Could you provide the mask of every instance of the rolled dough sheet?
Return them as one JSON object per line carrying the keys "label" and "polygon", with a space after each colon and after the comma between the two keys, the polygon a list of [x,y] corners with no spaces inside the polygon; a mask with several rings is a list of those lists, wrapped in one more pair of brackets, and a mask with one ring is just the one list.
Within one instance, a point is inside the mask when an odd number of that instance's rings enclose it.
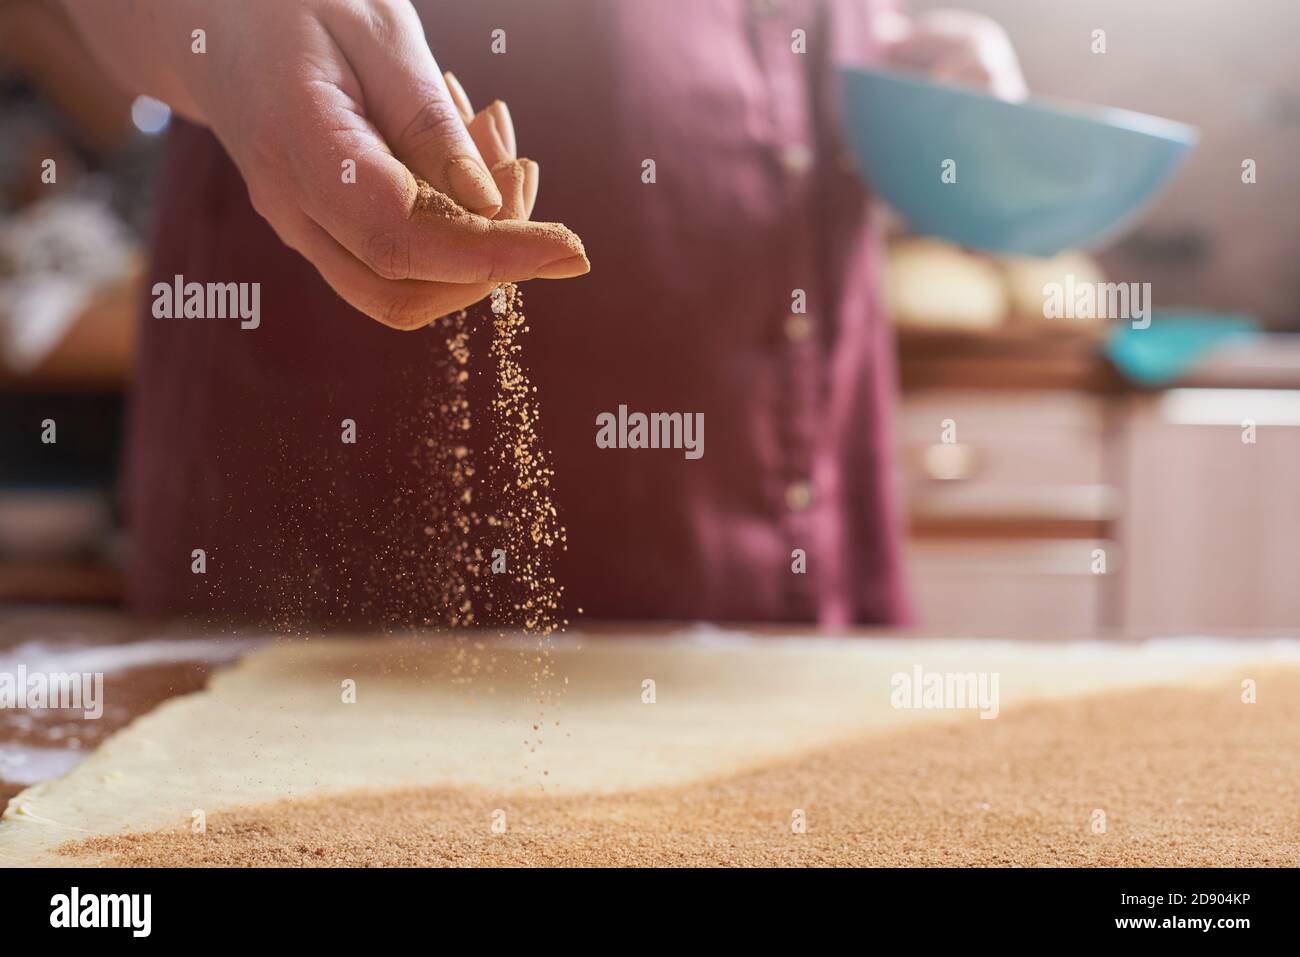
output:
{"label": "rolled dough sheet", "polygon": [[[497,644],[439,638],[277,640],[215,676],[206,690],[169,700],[111,737],[68,774],[17,794],[0,820],[0,863],[10,866],[85,863],[51,853],[61,843],[82,838],[187,826],[195,809],[207,813],[271,801],[406,787],[465,787],[501,795],[607,793],[686,784],[745,771],[908,722],[946,720],[980,721],[976,711],[901,710],[891,706],[891,675],[921,666],[925,671],[997,672],[1000,707],[1112,689],[1165,684],[1201,686],[1249,677],[1251,667],[1300,661],[1295,643],[1188,640],[1142,643],[1034,643],[815,638],[760,638],[699,630],[652,638],[565,637],[544,655],[525,638]],[[355,681],[356,703],[344,703],[343,684]],[[647,679],[654,682],[654,703],[645,703]]]}

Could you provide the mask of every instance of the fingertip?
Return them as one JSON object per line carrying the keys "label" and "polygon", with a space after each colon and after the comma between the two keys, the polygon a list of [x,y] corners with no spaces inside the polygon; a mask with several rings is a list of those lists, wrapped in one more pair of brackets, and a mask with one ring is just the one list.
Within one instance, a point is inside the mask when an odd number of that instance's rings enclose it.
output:
{"label": "fingertip", "polygon": [[453,198],[465,208],[478,215],[490,218],[500,210],[504,199],[489,173],[474,159],[462,155],[449,160],[446,167],[447,180],[451,187]]}
{"label": "fingertip", "polygon": [[576,254],[542,266],[537,273],[538,278],[551,279],[560,279],[575,278],[590,272],[590,263],[585,254]]}
{"label": "fingertip", "polygon": [[527,219],[524,189],[526,174],[523,166],[519,160],[506,160],[493,167],[493,176],[503,197],[503,205],[497,216],[503,219]]}

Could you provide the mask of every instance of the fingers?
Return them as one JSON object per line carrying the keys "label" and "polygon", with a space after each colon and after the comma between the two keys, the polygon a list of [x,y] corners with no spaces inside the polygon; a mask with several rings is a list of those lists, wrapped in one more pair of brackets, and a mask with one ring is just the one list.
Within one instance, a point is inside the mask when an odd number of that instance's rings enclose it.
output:
{"label": "fingers", "polygon": [[388,280],[381,278],[342,247],[322,228],[304,214],[282,216],[276,229],[282,240],[311,261],[331,287],[353,307],[385,325],[402,331],[420,328],[444,315],[461,310],[486,297],[497,284],[493,283],[462,284],[411,280]]}
{"label": "fingers", "polygon": [[[382,190],[357,190],[356,185],[331,192],[328,183],[303,190],[284,189],[259,191],[254,204],[284,242],[314,264],[324,278],[351,306],[395,329],[412,329],[479,301],[501,282],[533,278],[564,278],[584,274],[590,268],[578,238],[561,225],[488,220],[469,214],[427,184],[416,184],[409,172],[390,156],[375,149],[358,164],[358,184],[390,175],[398,182],[410,179],[413,194],[398,210],[393,230],[384,233],[375,198]],[[331,196],[336,201],[316,204],[312,197]],[[526,177],[530,161],[516,161]]]}
{"label": "fingers", "polygon": [[468,126],[474,116],[474,111],[466,92],[456,76],[450,71],[445,71],[444,78],[453,101],[457,107],[463,121]]}
{"label": "fingers", "polygon": [[[514,124],[505,103],[495,102],[476,115],[462,85],[452,75],[440,76],[409,4],[396,2],[367,6],[369,20],[359,20],[358,8],[341,4],[325,8],[343,23],[319,34],[333,57],[293,100],[292,108],[243,127],[233,149],[255,208],[268,220],[284,242],[304,255],[348,303],[384,324],[397,329],[416,328],[480,300],[502,282],[579,276],[591,269],[580,239],[561,224],[527,222],[536,201],[539,169],[534,161],[517,159]],[[345,49],[337,44],[344,27],[352,29]],[[464,206],[479,201],[478,216]]]}
{"label": "fingers", "polygon": [[911,34],[913,29],[911,18],[900,11],[891,9],[885,9],[880,12],[879,16],[874,18],[871,31],[875,41],[883,47],[887,48],[898,44]]}
{"label": "fingers", "polygon": [[994,84],[995,78],[987,65],[974,57],[958,57],[939,66],[931,76],[936,82],[954,86],[962,86],[977,89],[990,89]]}
{"label": "fingers", "polygon": [[470,133],[489,168],[502,197],[502,207],[495,219],[527,219],[524,194],[525,170],[515,157],[515,140],[512,121],[505,103],[498,100],[475,116],[469,126]]}
{"label": "fingers", "polygon": [[502,131],[496,107],[505,108],[503,103],[496,101],[492,106],[482,111],[473,118],[467,129],[489,169],[503,162],[508,162],[515,159],[513,144],[507,145],[507,141]]}
{"label": "fingers", "polygon": [[501,193],[503,204],[495,219],[530,219],[536,201],[538,182],[538,166],[533,160],[517,160],[517,142],[512,117],[506,104],[499,100],[475,116],[468,94],[456,76],[448,71],[443,75],[452,97],[481,155],[488,166]]}
{"label": "fingers", "polygon": [[[580,239],[562,225],[519,222],[494,222],[468,213],[430,185],[422,191],[409,171],[373,139],[368,145],[351,143],[332,158],[326,153],[302,154],[305,162],[290,188],[298,206],[347,250],[382,278],[454,282],[491,282],[520,281],[535,276],[556,277],[581,275],[589,270]],[[338,157],[350,153],[354,155],[356,184],[339,184]]]}
{"label": "fingers", "polygon": [[485,111],[492,115],[495,129],[502,141],[505,149],[511,159],[517,157],[517,142],[512,118],[506,103],[500,100],[495,100]]}
{"label": "fingers", "polygon": [[351,7],[327,7],[323,16],[335,41],[354,71],[363,89],[367,113],[396,156],[419,176],[475,214],[491,217],[502,207],[502,197],[462,119],[462,113],[428,47],[419,18],[409,3],[367,5],[364,16]]}
{"label": "fingers", "polygon": [[512,118],[505,103],[499,100],[495,101],[481,113],[476,116],[465,88],[451,71],[446,71],[444,78],[454,102],[486,164],[490,168],[503,160],[516,158],[517,146]]}
{"label": "fingers", "polygon": [[530,159],[522,159],[518,161],[524,165],[525,178],[523,188],[525,208],[525,218],[531,219],[537,196],[539,176],[539,164]]}
{"label": "fingers", "polygon": [[907,33],[883,45],[886,58],[891,66],[926,71],[930,70],[956,55],[963,54],[964,40],[947,35],[916,31]]}
{"label": "fingers", "polygon": [[1017,101],[1027,98],[1028,90],[1013,47],[1004,30],[987,17],[956,11],[934,11],[909,23],[901,20],[890,20],[876,33],[884,60],[892,67],[923,72],[938,82],[977,88],[1006,100]]}
{"label": "fingers", "polygon": [[503,206],[495,219],[499,220],[527,220],[528,216],[524,193],[525,175],[524,165],[521,161],[510,160],[499,164],[493,168],[493,175],[503,197]]}
{"label": "fingers", "polygon": [[537,172],[535,163],[517,161],[517,142],[512,118],[507,105],[502,101],[497,101],[475,116],[468,94],[454,74],[449,71],[443,75],[453,100],[469,130],[470,135],[489,169],[502,196],[502,207],[494,219],[529,219],[536,198]]}

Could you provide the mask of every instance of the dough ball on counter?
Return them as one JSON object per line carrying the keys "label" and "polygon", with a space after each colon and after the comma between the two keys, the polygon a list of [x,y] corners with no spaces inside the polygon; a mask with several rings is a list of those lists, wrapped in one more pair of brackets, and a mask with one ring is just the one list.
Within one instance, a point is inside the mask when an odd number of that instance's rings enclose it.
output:
{"label": "dough ball on counter", "polygon": [[1077,251],[1067,251],[1051,258],[1009,257],[1002,261],[1011,312],[1014,317],[1029,320],[1047,321],[1044,316],[1045,286],[1056,283],[1063,288],[1073,288],[1086,284],[1097,284],[1105,282],[1105,277],[1099,265],[1089,256]]}
{"label": "dough ball on counter", "polygon": [[993,329],[1001,325],[1008,314],[1008,298],[1002,274],[996,265],[983,256],[969,253],[954,245],[933,239],[911,238],[894,243],[888,254],[886,292],[888,305],[895,322],[901,326],[977,331]]}

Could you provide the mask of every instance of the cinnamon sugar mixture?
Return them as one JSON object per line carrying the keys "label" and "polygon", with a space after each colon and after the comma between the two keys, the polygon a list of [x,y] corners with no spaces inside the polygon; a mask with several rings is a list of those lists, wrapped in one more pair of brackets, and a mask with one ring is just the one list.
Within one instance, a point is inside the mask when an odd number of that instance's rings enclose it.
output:
{"label": "cinnamon sugar mixture", "polygon": [[[447,346],[443,388],[428,410],[432,431],[421,450],[426,474],[441,476],[446,486],[424,533],[433,539],[436,568],[423,570],[421,577],[439,584],[446,625],[456,628],[479,626],[503,633],[521,631],[536,639],[527,652],[539,713],[524,744],[532,754],[540,747],[547,709],[561,689],[550,660],[550,637],[568,624],[561,607],[563,591],[553,572],[553,553],[567,547],[567,536],[550,493],[553,473],[537,430],[541,408],[523,364],[521,338],[528,330],[518,286],[506,283],[492,292],[489,358],[495,387],[486,416],[489,435],[485,466],[481,466],[468,438],[474,425],[469,386],[471,372],[470,323],[474,321],[465,311],[438,320],[434,327]],[[469,683],[483,670],[495,670],[494,653],[481,641],[461,636],[454,679]]]}
{"label": "cinnamon sugar mixture", "polygon": [[[517,797],[470,790],[420,789],[268,805],[209,815],[206,836],[184,829],[94,839],[62,846],[60,854],[120,865],[158,866],[697,865],[858,865],[1293,866],[1300,857],[1300,752],[1294,748],[1294,730],[1300,722],[1300,671],[1271,674],[1268,701],[1245,706],[1234,684],[1209,689],[1147,688],[1007,709],[994,721],[969,720],[896,730],[765,769],[692,786],[613,795]],[[505,833],[493,833],[491,814],[503,808],[511,824]],[[798,833],[790,826],[796,811],[803,812],[807,831]],[[1106,816],[1102,833],[1094,827],[1098,809]]]}

